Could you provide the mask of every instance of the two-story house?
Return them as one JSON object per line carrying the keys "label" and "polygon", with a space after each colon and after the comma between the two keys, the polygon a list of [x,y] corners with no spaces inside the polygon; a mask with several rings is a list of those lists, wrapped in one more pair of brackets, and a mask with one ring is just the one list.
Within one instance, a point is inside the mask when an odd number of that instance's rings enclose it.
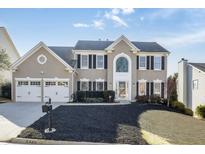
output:
{"label": "two-story house", "polygon": [[167,88],[166,84],[167,78],[167,57],[170,52],[155,42],[137,42],[128,40],[124,35],[113,41],[92,41],[82,40],[78,41],[74,47],[62,47],[46,46],[42,41],[38,44],[27,53],[19,60],[12,65],[13,75],[12,81],[13,81],[12,93],[13,93],[12,97],[14,101],[27,101],[42,102],[49,97],[55,102],[66,102],[73,98],[71,96],[76,90],[91,91],[115,90],[116,94],[116,100],[128,100],[130,101],[135,100],[135,96],[152,95],[158,95],[166,98],[167,94]]}

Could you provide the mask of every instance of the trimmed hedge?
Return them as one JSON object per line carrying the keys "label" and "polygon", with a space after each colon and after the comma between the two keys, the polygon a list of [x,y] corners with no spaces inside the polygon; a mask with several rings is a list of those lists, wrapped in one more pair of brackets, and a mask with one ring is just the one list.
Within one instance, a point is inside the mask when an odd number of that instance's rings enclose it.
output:
{"label": "trimmed hedge", "polygon": [[[88,102],[93,101],[93,99],[96,99],[101,98],[102,102],[114,102],[115,96],[115,92],[110,90],[106,90],[108,91],[78,91],[73,94],[73,101],[76,102],[86,102],[90,103]],[[92,99],[91,99],[89,98],[94,98]],[[98,101],[97,99],[96,101]]]}
{"label": "trimmed hedge", "polygon": [[188,115],[193,116],[193,111],[191,109],[187,108],[185,108],[185,114]]}
{"label": "trimmed hedge", "polygon": [[196,114],[203,118],[205,118],[205,105],[200,105],[198,106],[197,106],[196,110]]}
{"label": "trimmed hedge", "polygon": [[135,97],[136,101],[136,102],[145,103],[153,103],[166,104],[167,102],[167,100],[162,98],[157,95],[148,96],[144,95],[145,96],[137,96]]}

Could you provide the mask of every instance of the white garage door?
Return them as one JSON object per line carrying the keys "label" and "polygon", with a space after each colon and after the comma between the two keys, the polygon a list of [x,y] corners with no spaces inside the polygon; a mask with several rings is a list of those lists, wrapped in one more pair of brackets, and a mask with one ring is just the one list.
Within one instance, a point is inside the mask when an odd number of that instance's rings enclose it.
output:
{"label": "white garage door", "polygon": [[17,80],[16,83],[16,101],[19,102],[28,102],[26,101],[33,102],[40,102],[41,100],[41,82],[36,80],[28,80],[30,81],[22,80]]}
{"label": "white garage door", "polygon": [[54,80],[50,80],[48,81],[44,81],[44,94],[45,98],[44,101],[48,101],[48,98],[51,98],[51,101],[54,102],[68,102],[69,100],[69,86],[68,81],[62,81],[64,80],[58,81]]}

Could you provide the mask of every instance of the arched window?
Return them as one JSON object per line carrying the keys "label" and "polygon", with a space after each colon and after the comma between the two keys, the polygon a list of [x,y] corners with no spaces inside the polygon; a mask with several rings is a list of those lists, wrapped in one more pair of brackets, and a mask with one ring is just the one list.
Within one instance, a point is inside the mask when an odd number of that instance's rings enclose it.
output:
{"label": "arched window", "polygon": [[128,61],[125,57],[121,57],[117,59],[116,64],[116,72],[128,72]]}

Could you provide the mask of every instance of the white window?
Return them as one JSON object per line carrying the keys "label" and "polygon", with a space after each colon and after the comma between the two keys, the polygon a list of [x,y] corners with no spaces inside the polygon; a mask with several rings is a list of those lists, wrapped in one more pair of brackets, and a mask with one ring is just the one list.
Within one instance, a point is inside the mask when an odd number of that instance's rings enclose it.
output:
{"label": "white window", "polygon": [[139,59],[139,68],[142,69],[146,69],[146,57],[144,56],[140,56]]}
{"label": "white window", "polygon": [[198,80],[193,80],[193,90],[197,90],[198,88]]}
{"label": "white window", "polygon": [[154,69],[157,70],[161,70],[161,57],[154,57]]}
{"label": "white window", "polygon": [[54,81],[49,81],[45,82],[45,85],[48,86],[52,86],[56,85],[56,82]]}
{"label": "white window", "polygon": [[146,82],[139,82],[139,96],[142,96],[146,95]]}
{"label": "white window", "polygon": [[96,91],[103,91],[104,89],[104,82],[101,82],[97,81],[96,84]]}
{"label": "white window", "polygon": [[18,86],[27,85],[28,85],[28,81],[18,81]]}
{"label": "white window", "polygon": [[68,87],[68,82],[60,81],[58,82],[58,86],[61,86]]}
{"label": "white window", "polygon": [[81,91],[88,91],[89,89],[89,82],[87,81],[81,81]]}
{"label": "white window", "polygon": [[84,69],[88,69],[88,55],[81,55],[81,68]]}
{"label": "white window", "polygon": [[30,81],[30,85],[35,86],[40,86],[41,85],[40,81]]}
{"label": "white window", "polygon": [[102,55],[97,55],[97,68],[99,69],[103,69],[104,67],[104,56]]}
{"label": "white window", "polygon": [[159,82],[155,82],[154,85],[154,95],[159,95],[160,97],[161,93],[161,83]]}

